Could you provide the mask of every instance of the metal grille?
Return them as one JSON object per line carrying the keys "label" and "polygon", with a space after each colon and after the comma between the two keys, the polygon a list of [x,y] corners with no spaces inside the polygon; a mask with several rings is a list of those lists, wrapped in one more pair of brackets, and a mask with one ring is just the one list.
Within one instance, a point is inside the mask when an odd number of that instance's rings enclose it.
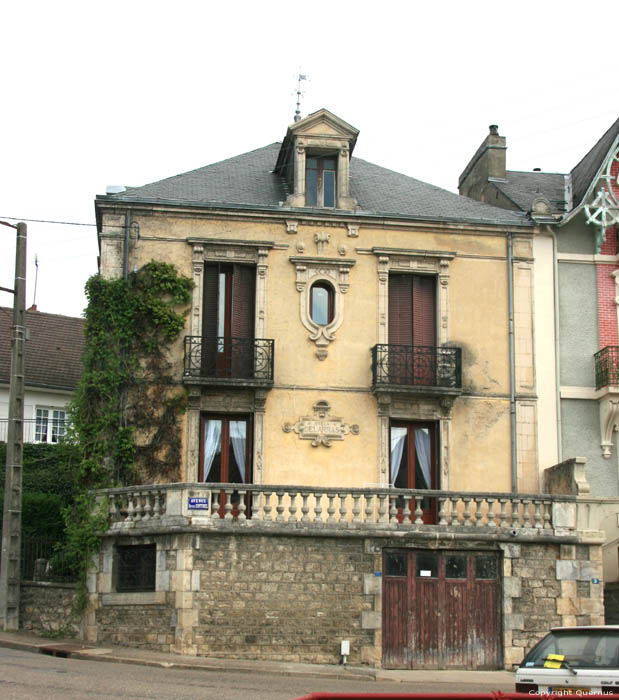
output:
{"label": "metal grille", "polygon": [[595,365],[596,391],[605,386],[619,386],[619,346],[607,346],[594,355]]}
{"label": "metal grille", "polygon": [[156,544],[147,545],[123,546],[117,546],[117,581],[116,590],[120,592],[139,591],[155,591],[156,555]]}
{"label": "metal grille", "polygon": [[274,350],[274,341],[270,339],[261,339],[230,337],[215,337],[185,336],[184,376],[212,378],[251,380],[271,382],[273,378]]}
{"label": "metal grille", "polygon": [[439,387],[444,388],[461,388],[461,348],[455,348],[384,344],[380,344],[372,347],[372,360],[373,382],[375,386],[388,385]]}

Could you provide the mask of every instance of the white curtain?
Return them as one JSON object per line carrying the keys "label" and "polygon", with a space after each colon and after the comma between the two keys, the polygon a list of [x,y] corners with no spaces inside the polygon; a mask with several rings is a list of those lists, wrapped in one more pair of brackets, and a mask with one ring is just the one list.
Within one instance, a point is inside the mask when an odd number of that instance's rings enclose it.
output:
{"label": "white curtain", "polygon": [[[432,489],[431,472],[431,462],[430,464],[431,454],[430,435],[428,429],[415,429],[415,446],[416,454],[425,482],[425,488]],[[417,488],[424,488],[420,485],[416,485]]]}
{"label": "white curtain", "polygon": [[407,427],[391,427],[391,431],[390,440],[391,444],[390,449],[391,454],[390,483],[391,487],[394,487],[396,481],[401,467],[402,455],[407,433]]}
{"label": "white curtain", "polygon": [[232,445],[234,455],[241,477],[241,483],[246,483],[246,468],[245,464],[246,446],[246,421],[230,421],[230,438]]}
{"label": "white curtain", "polygon": [[222,425],[220,420],[208,420],[205,422],[204,435],[204,474],[203,479],[206,483],[216,454],[221,451],[221,433]]}

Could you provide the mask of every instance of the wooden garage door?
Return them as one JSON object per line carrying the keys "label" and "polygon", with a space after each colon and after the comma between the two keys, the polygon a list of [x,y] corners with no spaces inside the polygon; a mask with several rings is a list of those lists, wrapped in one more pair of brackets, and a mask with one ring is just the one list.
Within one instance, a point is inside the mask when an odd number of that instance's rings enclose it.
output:
{"label": "wooden garage door", "polygon": [[387,550],[384,555],[383,606],[383,668],[440,668],[488,669],[502,668],[501,619],[501,603],[499,573],[499,557],[496,553],[480,552]]}

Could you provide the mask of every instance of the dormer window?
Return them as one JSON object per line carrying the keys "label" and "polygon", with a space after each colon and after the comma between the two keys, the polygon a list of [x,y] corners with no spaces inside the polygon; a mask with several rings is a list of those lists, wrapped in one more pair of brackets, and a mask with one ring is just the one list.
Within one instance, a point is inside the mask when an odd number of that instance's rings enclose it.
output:
{"label": "dormer window", "polygon": [[336,203],[336,157],[324,157],[308,156],[306,159],[306,206],[311,207],[315,207],[334,208]]}
{"label": "dormer window", "polygon": [[350,161],[359,131],[323,108],[290,126],[281,147],[274,173],[283,179],[289,193],[284,203],[288,207],[322,208],[355,211],[358,207],[358,202],[350,195]]}

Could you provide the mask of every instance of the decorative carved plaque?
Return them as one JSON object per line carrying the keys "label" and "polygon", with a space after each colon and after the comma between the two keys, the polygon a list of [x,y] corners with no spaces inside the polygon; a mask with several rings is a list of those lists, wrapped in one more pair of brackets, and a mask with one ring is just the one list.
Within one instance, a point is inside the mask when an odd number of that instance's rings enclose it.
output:
{"label": "decorative carved plaque", "polygon": [[331,405],[326,401],[321,400],[313,405],[314,416],[301,416],[295,424],[285,423],[282,428],[286,433],[294,431],[302,439],[311,440],[313,448],[322,445],[328,447],[332,446],[332,440],[343,440],[346,434],[359,435],[359,428],[357,424],[351,425],[344,423],[342,418],[330,416]]}

